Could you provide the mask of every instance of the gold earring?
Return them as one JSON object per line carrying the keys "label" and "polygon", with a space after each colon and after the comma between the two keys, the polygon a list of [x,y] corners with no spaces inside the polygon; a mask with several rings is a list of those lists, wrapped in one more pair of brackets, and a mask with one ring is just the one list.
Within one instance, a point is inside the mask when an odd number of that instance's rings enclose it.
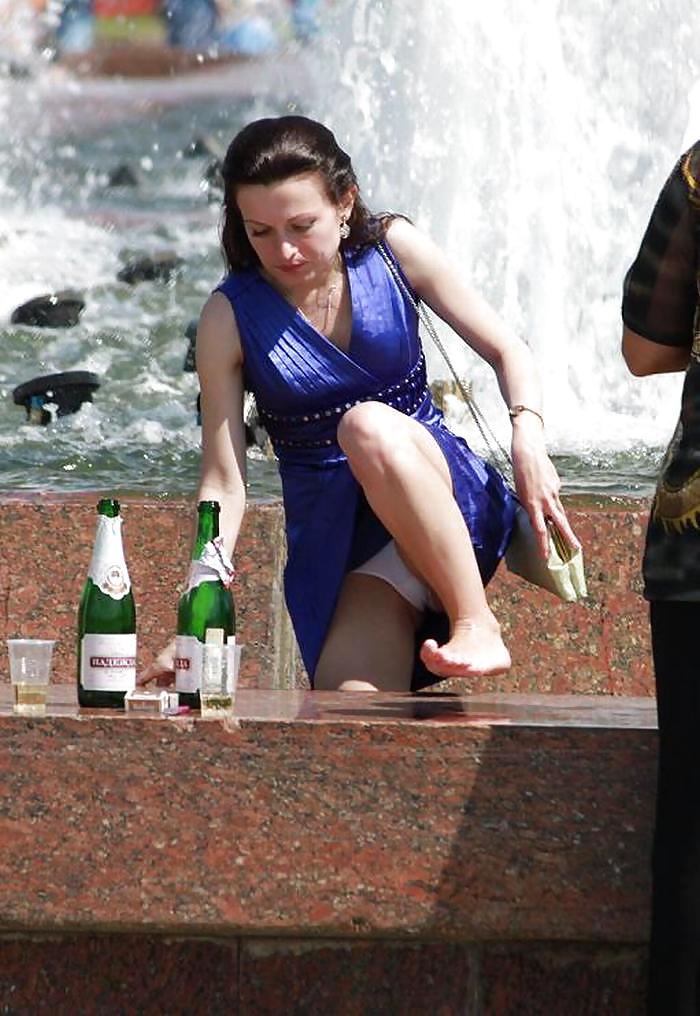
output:
{"label": "gold earring", "polygon": [[345,218],[343,218],[340,223],[339,230],[339,234],[341,239],[346,239],[349,237],[351,230]]}

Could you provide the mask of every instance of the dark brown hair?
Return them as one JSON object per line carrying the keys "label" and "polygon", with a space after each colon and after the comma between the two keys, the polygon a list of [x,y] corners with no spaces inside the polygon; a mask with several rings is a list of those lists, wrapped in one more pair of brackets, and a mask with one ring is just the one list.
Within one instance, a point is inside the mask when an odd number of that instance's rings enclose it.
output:
{"label": "dark brown hair", "polygon": [[[248,269],[259,264],[259,260],[248,239],[236,199],[237,187],[248,184],[272,184],[303,173],[315,171],[322,175],[330,202],[336,205],[357,182],[350,158],[339,146],[332,132],[320,123],[302,116],[284,116],[261,119],[250,123],[235,136],[228,149],[223,164],[224,195],[221,243],[224,260],[228,270]],[[351,234],[340,242],[343,248],[361,248],[382,238],[386,223],[370,214],[358,192],[348,223]]]}

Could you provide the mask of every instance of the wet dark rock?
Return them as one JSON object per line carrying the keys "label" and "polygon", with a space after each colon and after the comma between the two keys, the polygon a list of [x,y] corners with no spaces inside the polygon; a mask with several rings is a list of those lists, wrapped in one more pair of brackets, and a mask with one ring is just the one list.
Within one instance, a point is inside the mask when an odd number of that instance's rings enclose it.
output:
{"label": "wet dark rock", "polygon": [[0,77],[21,80],[30,78],[33,76],[30,68],[11,57],[6,54],[0,54]]}
{"label": "wet dark rock", "polygon": [[[274,454],[269,436],[261,423],[254,394],[247,389],[244,393],[244,410],[243,410],[246,447],[257,447],[270,459],[274,459]],[[189,342],[182,371],[196,371],[196,337],[198,322],[196,318],[188,323],[185,333]],[[201,426],[201,393],[198,392],[196,402],[196,416],[197,424]]]}
{"label": "wet dark rock", "polygon": [[169,281],[184,263],[183,259],[171,252],[162,252],[157,254],[129,259],[125,265],[117,274],[118,280],[132,285],[144,281]]}
{"label": "wet dark rock", "polygon": [[254,394],[246,389],[244,393],[244,407],[243,411],[246,443],[246,447],[256,447],[262,451],[268,459],[274,459],[274,454],[270,438],[260,421],[257,405]]}
{"label": "wet dark rock", "polygon": [[222,162],[224,154],[224,148],[218,140],[210,136],[197,136],[181,151],[184,158],[190,158],[213,157]]}
{"label": "wet dark rock", "polygon": [[223,194],[224,188],[224,182],[222,172],[222,162],[218,158],[209,163],[204,172],[203,178],[210,192],[214,191],[219,194]]}
{"label": "wet dark rock", "polygon": [[86,371],[68,371],[40,376],[34,378],[17,386],[12,393],[13,403],[24,406],[28,420],[44,425],[52,421],[52,414],[44,407],[48,404],[54,404],[56,408],[56,415],[60,417],[76,412],[84,402],[91,402],[93,393],[100,387],[100,380],[97,374]]}
{"label": "wet dark rock", "polygon": [[84,299],[80,293],[70,290],[65,290],[36,297],[16,308],[11,315],[11,323],[28,325],[38,327],[65,328],[72,327],[76,325],[85,306]]}
{"label": "wet dark rock", "polygon": [[111,170],[108,176],[107,185],[110,187],[139,187],[139,178],[135,170],[127,163],[123,163]]}
{"label": "wet dark rock", "polygon": [[188,339],[188,346],[183,364],[183,372],[196,372],[196,340],[198,320],[193,318],[188,324],[185,331],[186,338]]}

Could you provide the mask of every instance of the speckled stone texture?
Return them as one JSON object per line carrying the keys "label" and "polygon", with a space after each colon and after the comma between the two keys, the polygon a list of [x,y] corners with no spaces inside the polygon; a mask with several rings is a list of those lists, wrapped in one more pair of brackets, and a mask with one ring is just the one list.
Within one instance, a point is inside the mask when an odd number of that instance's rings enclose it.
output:
{"label": "speckled stone texture", "polygon": [[0,697],[0,1008],[6,1012],[108,1013],[391,1013],[498,1014],[546,1011],[568,1013],[626,1013],[641,991],[649,889],[647,875],[655,765],[654,709],[652,700],[587,696],[410,696],[240,690],[234,719],[132,717],[118,712],[77,709],[73,687],[54,685],[46,718],[32,719],[12,715],[6,669]]}
{"label": "speckled stone texture", "polygon": [[[90,561],[96,526],[96,495],[38,495],[32,499],[25,495],[0,497],[0,545],[4,549],[0,563],[0,637],[56,637],[54,680],[71,683],[75,681],[77,608]],[[195,528],[195,510],[190,502],[123,498],[121,502],[125,552],[137,606],[139,664],[144,667],[175,632],[178,595],[186,574]],[[246,513],[235,562],[237,571],[234,590],[240,639],[243,643],[241,686],[270,687],[296,663],[288,639],[285,644],[280,581],[283,555],[282,513],[278,503],[259,502]]]}
{"label": "speckled stone texture", "polygon": [[[655,708],[651,693],[646,616],[637,576],[645,512],[638,507],[574,510],[571,516],[586,548],[591,599],[586,605],[564,605],[507,574],[497,574],[489,593],[513,653],[514,669],[508,677],[475,683],[466,697],[448,694],[371,696],[254,689],[290,686],[300,679],[281,606],[282,512],[274,502],[249,507],[238,549],[236,597],[245,666],[235,719],[223,722],[191,716],[163,719],[77,709],[74,686],[75,614],[94,536],[95,497],[27,497],[0,499],[0,635],[55,636],[58,642],[49,716],[39,720],[11,714],[6,654],[0,655],[0,1008],[7,1013],[272,1014],[424,1014],[465,1016],[628,1014],[642,1011],[655,753]],[[126,500],[124,506],[126,551],[137,597],[142,664],[171,634],[192,534],[192,507],[183,502]]]}
{"label": "speckled stone texture", "polygon": [[134,1014],[146,1016],[280,1016],[287,1013],[302,1016],[480,1016],[631,1016],[643,1012],[645,950],[638,948],[548,944],[490,944],[290,938],[186,938],[114,935],[21,936],[0,938],[0,1012],[15,1014],[51,1012],[56,1016]]}
{"label": "speckled stone texture", "polygon": [[67,702],[42,721],[12,716],[6,703],[0,716],[0,929],[73,930],[222,933],[298,934],[303,930],[326,936],[408,936],[470,940],[563,940],[640,942],[646,935],[647,873],[655,756],[653,716],[646,701],[620,699],[612,719],[601,701],[588,696],[580,713],[575,700],[476,698],[431,703],[408,696],[251,692],[240,693],[237,724],[186,717],[164,720],[81,712]]}
{"label": "speckled stone texture", "polygon": [[277,1016],[284,1013],[302,1013],[306,1016],[367,1016],[371,1014],[394,1014],[398,1016],[453,1016],[476,1013],[478,974],[476,951],[463,945],[447,943],[366,942],[294,940],[248,940],[242,944],[240,963],[240,1012],[258,1016]]}
{"label": "speckled stone texture", "polygon": [[[641,598],[640,562],[647,508],[639,502],[629,505],[570,507],[570,516],[585,548],[590,598],[584,604],[566,604],[507,573],[502,565],[489,588],[489,597],[513,656],[513,670],[502,677],[443,683],[441,690],[593,693],[636,696],[653,694],[646,605]],[[55,679],[72,683],[75,669],[75,620],[78,600],[90,558],[95,522],[95,496],[18,495],[0,497],[0,638],[15,635],[57,637]],[[235,587],[240,639],[245,645],[241,683],[248,687],[292,687],[307,683],[296,660],[295,645],[282,604],[283,514],[278,502],[256,502],[248,507],[236,557],[238,575]],[[137,600],[140,662],[144,665],[168,639],[175,625],[177,590],[185,574],[193,530],[193,507],[185,501],[123,498],[125,548]]]}
{"label": "speckled stone texture", "polygon": [[35,1016],[40,1013],[51,1013],[55,1016],[173,1016],[235,1016],[239,1013],[238,941],[121,935],[68,935],[55,937],[37,936],[0,937],[0,1012],[14,1016]]}
{"label": "speckled stone texture", "polygon": [[642,502],[631,505],[592,506],[585,509],[567,508],[570,520],[583,546],[589,596],[588,600],[569,605],[509,574],[502,564],[488,589],[491,606],[500,622],[514,662],[511,674],[489,681],[488,690],[589,693],[623,695],[650,695],[654,693],[648,629],[648,607],[641,595],[642,584],[640,571],[648,509]]}
{"label": "speckled stone texture", "polygon": [[485,947],[480,954],[479,970],[480,1008],[475,1010],[485,1016],[595,1016],[642,1016],[645,1010],[646,949],[638,948],[619,948],[615,950],[598,946],[545,944],[509,944]]}

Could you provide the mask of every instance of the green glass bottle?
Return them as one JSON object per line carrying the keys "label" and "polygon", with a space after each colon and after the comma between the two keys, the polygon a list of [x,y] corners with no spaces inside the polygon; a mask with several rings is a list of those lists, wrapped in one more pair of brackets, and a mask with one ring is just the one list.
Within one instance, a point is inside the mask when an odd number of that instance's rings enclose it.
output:
{"label": "green glass bottle", "polygon": [[180,704],[199,709],[203,646],[208,628],[223,628],[227,643],[235,642],[235,612],[232,594],[227,586],[232,576],[232,567],[224,555],[219,536],[219,521],[220,507],[218,501],[201,501],[198,505],[198,527],[186,590],[179,600],[175,662],[176,685]]}
{"label": "green glass bottle", "polygon": [[96,538],[87,579],[83,589],[78,612],[78,701],[81,706],[123,708],[125,693],[135,687],[136,669],[136,609],[122,544],[120,507],[118,500],[106,498],[99,500]]}

